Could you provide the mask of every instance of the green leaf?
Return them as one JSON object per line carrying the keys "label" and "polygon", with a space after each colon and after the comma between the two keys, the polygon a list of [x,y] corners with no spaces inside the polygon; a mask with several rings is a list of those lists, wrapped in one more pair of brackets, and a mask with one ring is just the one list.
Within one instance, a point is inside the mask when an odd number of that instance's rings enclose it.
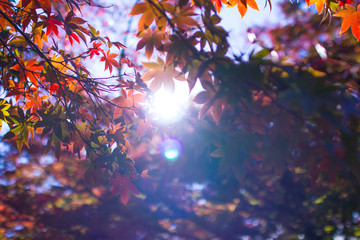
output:
{"label": "green leaf", "polygon": [[16,142],[17,148],[19,152],[20,153],[22,149],[23,145],[23,139],[21,136],[19,139],[19,136]]}
{"label": "green leaf", "polygon": [[256,59],[261,60],[271,52],[270,49],[265,48],[263,49],[255,54],[255,55],[251,57],[253,60]]}

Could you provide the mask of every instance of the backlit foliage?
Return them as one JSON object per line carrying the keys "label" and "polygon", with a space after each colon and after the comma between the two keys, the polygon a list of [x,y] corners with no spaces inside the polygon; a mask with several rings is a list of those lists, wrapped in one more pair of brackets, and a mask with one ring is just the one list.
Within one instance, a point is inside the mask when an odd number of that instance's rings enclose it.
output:
{"label": "backlit foliage", "polygon": [[[36,1],[22,0],[16,4],[12,1],[0,2],[1,28],[1,83],[4,99],[1,100],[1,123],[7,123],[11,130],[4,136],[3,140],[15,141],[19,152],[23,149],[23,145],[30,149],[33,141],[41,141],[47,139],[48,151],[52,149],[57,159],[61,161],[62,150],[66,149],[81,158],[85,158],[93,165],[92,169],[109,180],[116,175],[133,181],[138,177],[132,162],[127,160],[126,153],[130,147],[127,138],[127,131],[134,123],[135,116],[145,119],[136,97],[126,102],[113,99],[111,93],[122,91],[123,97],[136,91],[138,96],[144,94],[144,89],[135,83],[122,80],[117,76],[112,76],[102,79],[94,78],[82,63],[83,58],[91,58],[95,55],[101,55],[100,63],[104,62],[106,70],[111,74],[120,68],[119,53],[125,46],[118,42],[112,42],[108,37],[101,37],[99,31],[90,25],[82,18],[81,5],[90,3],[83,1]],[[73,48],[77,43],[88,47],[81,51],[66,51],[64,47],[69,44]]]}
{"label": "backlit foliage", "polygon": [[[360,173],[359,150],[359,47],[356,41],[347,31],[350,27],[355,38],[360,38],[358,6],[350,1],[320,0],[298,3],[310,6],[315,4],[316,14],[306,11],[296,4],[283,4],[284,13],[292,20],[292,24],[269,29],[255,28],[253,42],[257,49],[246,56],[230,56],[228,34],[220,24],[222,7],[236,7],[243,18],[249,8],[260,10],[256,0],[221,1],[217,0],[145,0],[136,2],[129,15],[137,17],[137,53],[145,52],[145,61],[140,64],[132,61],[133,56],[124,56],[125,45],[106,36],[86,21],[84,6],[103,8],[100,3],[86,0],[0,0],[0,62],[1,70],[0,129],[10,128],[4,136],[0,151],[2,165],[0,179],[0,237],[23,239],[320,239],[330,239],[339,234],[349,237],[360,237],[359,189]],[[186,119],[169,127],[157,127],[147,118],[145,108],[155,92],[162,88],[174,93],[177,81],[187,82],[191,92],[198,82],[202,88],[193,99],[198,105],[192,107]],[[162,144],[169,138],[182,142],[180,155],[176,162],[166,162],[161,152]],[[86,64],[102,65],[104,77],[94,78]],[[326,26],[317,14],[323,14],[323,18],[337,16]],[[264,44],[262,38],[270,39],[271,47]],[[133,75],[123,71],[125,65],[132,71]]]}

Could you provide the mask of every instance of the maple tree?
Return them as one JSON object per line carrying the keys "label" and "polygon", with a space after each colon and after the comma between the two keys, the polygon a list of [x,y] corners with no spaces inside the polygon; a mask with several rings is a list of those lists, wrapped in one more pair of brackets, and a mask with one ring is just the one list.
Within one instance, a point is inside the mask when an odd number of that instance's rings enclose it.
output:
{"label": "maple tree", "polygon": [[[360,236],[359,183],[360,179],[359,138],[358,43],[360,35],[357,3],[349,1],[310,1],[282,5],[283,11],[294,23],[270,29],[253,28],[254,44],[261,49],[246,56],[230,56],[228,34],[221,25],[221,7],[237,7],[240,15],[245,17],[248,7],[259,11],[258,3],[253,0],[227,1],[189,0],[147,0],[135,2],[129,16],[138,16],[136,49],[140,55],[144,48],[147,60],[141,63],[124,54],[125,45],[104,35],[84,18],[86,6],[103,10],[101,3],[85,0],[0,0],[0,58],[1,70],[0,129],[9,128],[0,145],[0,234],[1,238],[26,239],[304,239],[331,239],[338,235],[355,238]],[[164,88],[173,93],[178,81],[187,82],[191,92],[198,81],[203,88],[194,98],[196,105],[191,108],[186,120],[169,127],[158,126],[147,116],[146,107],[157,90]],[[178,160],[170,163],[161,153],[166,138],[182,149]],[[94,64],[104,64],[104,77],[94,77],[85,62],[90,60]],[[298,4],[315,5],[318,14],[303,10]],[[261,41],[270,37],[271,47]],[[319,23],[329,16],[329,25]],[[124,71],[125,65],[133,72]],[[351,28],[352,36],[346,31]]]}

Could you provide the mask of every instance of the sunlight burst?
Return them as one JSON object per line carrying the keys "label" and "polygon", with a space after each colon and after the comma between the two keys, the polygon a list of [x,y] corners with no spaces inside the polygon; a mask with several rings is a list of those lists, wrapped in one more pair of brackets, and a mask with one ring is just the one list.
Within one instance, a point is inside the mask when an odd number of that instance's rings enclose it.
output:
{"label": "sunlight burst", "polygon": [[176,92],[172,93],[163,88],[154,93],[153,97],[150,102],[150,106],[148,112],[151,119],[156,122],[162,125],[166,125],[174,123],[178,121],[183,118],[186,113],[188,107],[189,97],[189,92],[187,86],[183,87],[179,86],[180,87],[176,86]]}

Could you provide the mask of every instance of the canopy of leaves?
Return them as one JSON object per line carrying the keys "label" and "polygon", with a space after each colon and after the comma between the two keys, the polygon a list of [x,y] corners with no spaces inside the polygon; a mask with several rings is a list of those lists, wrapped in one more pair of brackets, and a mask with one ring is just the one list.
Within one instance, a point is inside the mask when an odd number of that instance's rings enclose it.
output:
{"label": "canopy of leaves", "polygon": [[[259,27],[252,30],[254,51],[247,56],[230,56],[228,34],[221,25],[221,7],[237,7],[242,17],[247,13],[247,6],[259,11],[257,1],[157,0],[138,1],[130,12],[130,16],[139,16],[137,54],[144,52],[149,61],[138,63],[133,55],[125,56],[125,45],[104,35],[86,21],[85,6],[107,9],[98,2],[83,0],[0,0],[0,60],[1,70],[0,129],[6,131],[0,144],[0,238],[21,239],[332,239],[338,236],[350,239],[360,238],[360,184],[359,140],[360,126],[359,95],[359,30],[358,5],[349,1],[311,1],[281,4],[284,14],[291,20],[291,24],[270,28]],[[194,103],[185,119],[167,127],[158,126],[147,117],[146,106],[158,89],[163,88],[174,91],[177,81],[187,82],[191,91],[198,82],[203,90],[195,93]],[[162,153],[164,141],[169,138],[180,143],[181,151],[177,161],[168,162]],[[85,64],[86,60],[102,66],[104,78],[96,78]],[[321,17],[303,8],[314,4],[322,18],[335,16],[329,24],[321,24]]]}

